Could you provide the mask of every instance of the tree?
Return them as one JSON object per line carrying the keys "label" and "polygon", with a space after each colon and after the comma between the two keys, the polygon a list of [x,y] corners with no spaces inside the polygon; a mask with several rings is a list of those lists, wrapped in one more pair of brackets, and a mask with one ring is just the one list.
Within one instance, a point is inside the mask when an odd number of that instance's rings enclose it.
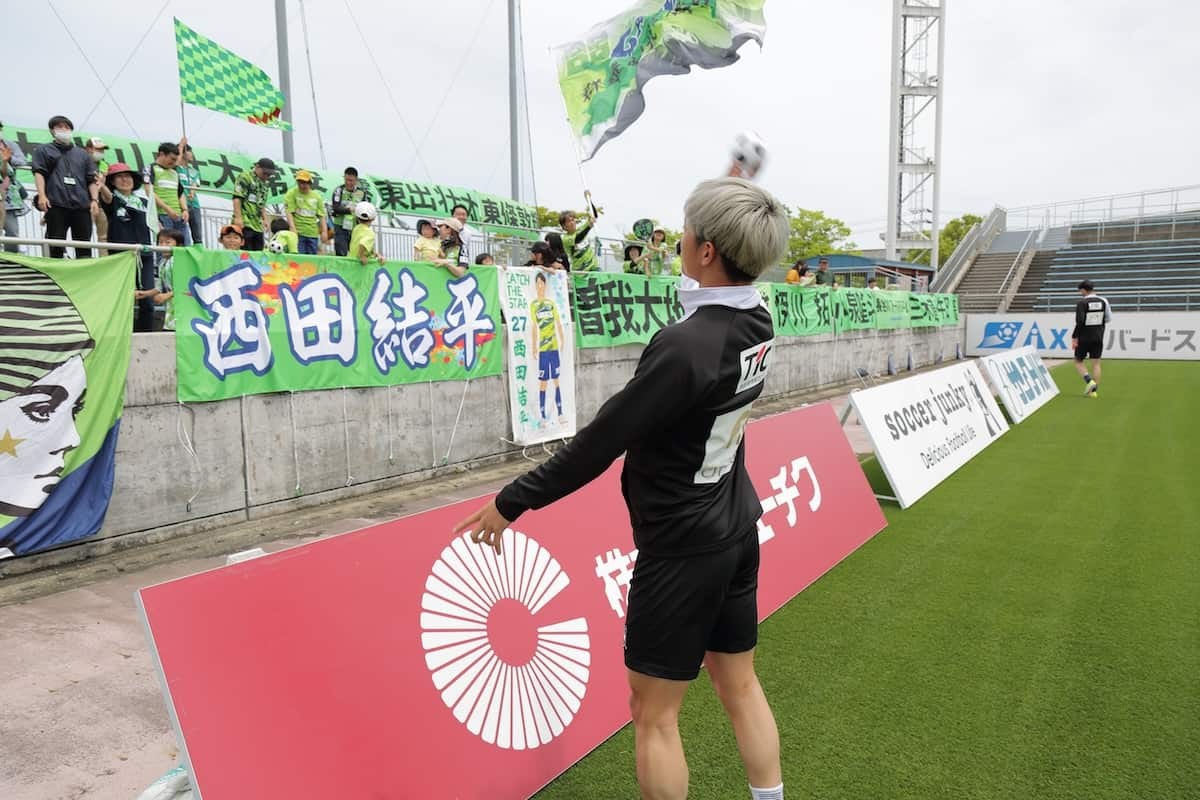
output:
{"label": "tree", "polygon": [[[949,221],[941,229],[939,235],[939,267],[945,264],[959,244],[973,226],[982,222],[984,218],[973,214],[965,214],[960,217]],[[931,250],[913,251],[907,260],[913,263],[929,265]]]}
{"label": "tree", "polygon": [[828,216],[820,210],[798,209],[792,211],[789,207],[790,227],[788,254],[788,264],[817,255],[844,252],[855,252],[858,246],[848,239],[852,231],[842,220]]}
{"label": "tree", "polygon": [[554,227],[558,227],[559,223],[559,211],[549,209],[540,205],[536,207],[539,228]]}

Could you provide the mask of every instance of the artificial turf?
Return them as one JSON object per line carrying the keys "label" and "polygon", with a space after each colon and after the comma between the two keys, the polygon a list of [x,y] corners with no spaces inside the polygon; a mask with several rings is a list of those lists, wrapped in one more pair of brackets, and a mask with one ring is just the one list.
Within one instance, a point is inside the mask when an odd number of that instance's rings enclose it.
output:
{"label": "artificial turf", "polygon": [[[906,511],[885,503],[889,527],[761,625],[757,664],[781,732],[787,798],[1041,799],[1130,800],[1200,798],[1200,439],[1195,420],[1200,407],[1200,363],[1109,361],[1098,400],[1082,397],[1083,385],[1069,364],[1053,371],[1062,393]],[[740,800],[749,796],[730,728],[704,675],[690,688],[680,723],[690,767],[691,799]],[[628,726],[540,793],[536,800],[636,798],[632,728]],[[878,492],[888,493],[877,463],[864,465]]]}

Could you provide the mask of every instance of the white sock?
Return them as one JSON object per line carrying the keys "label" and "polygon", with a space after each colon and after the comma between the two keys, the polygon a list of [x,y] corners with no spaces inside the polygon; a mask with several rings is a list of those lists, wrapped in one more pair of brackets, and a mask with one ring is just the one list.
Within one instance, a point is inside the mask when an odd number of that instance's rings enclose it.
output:
{"label": "white sock", "polygon": [[752,800],[783,800],[783,784],[781,783],[773,788],[757,788],[750,786]]}

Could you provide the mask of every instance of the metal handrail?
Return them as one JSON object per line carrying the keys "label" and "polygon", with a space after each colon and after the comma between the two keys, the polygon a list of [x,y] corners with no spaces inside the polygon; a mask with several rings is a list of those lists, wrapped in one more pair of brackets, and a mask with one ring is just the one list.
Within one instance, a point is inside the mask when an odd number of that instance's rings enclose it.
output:
{"label": "metal handrail", "polygon": [[1030,232],[1013,262],[1001,286],[996,293],[999,296],[1003,296],[1015,269],[1028,249],[1030,241],[1037,232],[1036,230]]}
{"label": "metal handrail", "polygon": [[955,250],[945,264],[938,270],[930,284],[930,291],[942,291],[952,284],[959,271],[975,256],[980,243],[990,241],[990,237],[1006,222],[1006,211],[1000,207],[996,207],[983,222],[974,225]]}

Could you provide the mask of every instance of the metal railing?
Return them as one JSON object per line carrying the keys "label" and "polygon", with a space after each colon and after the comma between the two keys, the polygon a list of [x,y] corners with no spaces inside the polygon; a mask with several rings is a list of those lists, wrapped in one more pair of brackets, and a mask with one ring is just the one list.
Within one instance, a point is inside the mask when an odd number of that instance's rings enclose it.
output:
{"label": "metal railing", "polygon": [[1006,212],[1002,207],[996,207],[983,222],[974,225],[945,263],[936,273],[930,284],[930,291],[943,292],[952,290],[961,278],[960,274],[976,255],[991,242],[995,235],[1006,228]]}
{"label": "metal railing", "polygon": [[[1005,310],[1011,302],[1012,297],[1015,293],[1014,289],[1020,287],[1012,284],[1014,272],[1018,281],[1022,279],[1026,268],[1036,253],[1036,248],[1030,251],[1030,244],[1039,232],[1034,230],[1030,231],[997,292],[1000,308]],[[1020,264],[1026,264],[1025,268],[1017,269]]]}
{"label": "metal railing", "polygon": [[[1146,289],[1142,290],[1119,290],[1101,293],[1109,301],[1115,314],[1125,311],[1151,310],[1200,311],[1200,289],[1183,289],[1165,290]],[[1030,311],[1037,312],[1073,310],[1080,298],[1078,292],[1017,292],[1012,298],[1035,298]],[[961,298],[977,297],[979,294],[960,294]]]}
{"label": "metal railing", "polygon": [[1200,211],[1200,184],[1104,196],[1007,209],[1008,218],[1015,230],[1050,228],[1109,222],[1116,220],[1152,216],[1170,217],[1189,211]]}

